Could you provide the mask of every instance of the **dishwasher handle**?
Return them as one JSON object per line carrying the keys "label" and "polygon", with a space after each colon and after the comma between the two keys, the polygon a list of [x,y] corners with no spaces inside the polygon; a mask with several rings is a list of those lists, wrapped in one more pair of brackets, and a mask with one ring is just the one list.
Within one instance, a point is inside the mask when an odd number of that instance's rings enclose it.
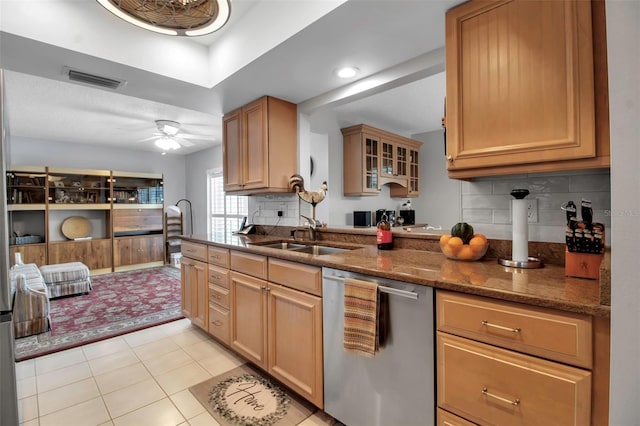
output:
{"label": "dishwasher handle", "polygon": [[[414,300],[418,300],[419,296],[418,293],[413,292],[394,288],[386,286],[378,285],[379,292],[395,295],[402,297],[407,298]],[[338,275],[324,275],[323,279],[324,278],[340,282],[344,282],[346,278]]]}

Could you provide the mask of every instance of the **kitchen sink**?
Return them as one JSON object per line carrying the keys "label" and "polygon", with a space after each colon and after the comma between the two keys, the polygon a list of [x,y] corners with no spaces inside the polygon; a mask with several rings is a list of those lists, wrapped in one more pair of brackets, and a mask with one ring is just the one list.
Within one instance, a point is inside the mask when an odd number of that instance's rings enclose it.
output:
{"label": "kitchen sink", "polygon": [[307,253],[315,255],[324,255],[338,253],[350,250],[349,249],[318,245],[309,245],[302,248],[294,249],[292,251],[303,253]]}
{"label": "kitchen sink", "polygon": [[338,253],[350,250],[350,248],[341,248],[316,244],[304,244],[285,241],[278,242],[275,242],[263,244],[258,243],[255,245],[262,247],[284,250],[315,255],[324,255]]}
{"label": "kitchen sink", "polygon": [[303,249],[307,247],[307,245],[288,242],[284,241],[286,242],[282,242],[263,244],[258,244],[262,247],[278,249],[287,250],[292,250]]}

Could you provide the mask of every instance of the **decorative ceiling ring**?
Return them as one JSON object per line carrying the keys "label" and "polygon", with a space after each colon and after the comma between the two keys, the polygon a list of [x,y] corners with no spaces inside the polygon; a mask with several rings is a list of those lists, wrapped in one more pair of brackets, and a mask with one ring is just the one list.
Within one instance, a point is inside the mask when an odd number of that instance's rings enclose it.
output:
{"label": "decorative ceiling ring", "polygon": [[208,34],[217,30],[226,24],[230,15],[230,5],[229,0],[96,0],[106,9],[118,17],[132,24],[145,29],[168,35],[197,36]]}

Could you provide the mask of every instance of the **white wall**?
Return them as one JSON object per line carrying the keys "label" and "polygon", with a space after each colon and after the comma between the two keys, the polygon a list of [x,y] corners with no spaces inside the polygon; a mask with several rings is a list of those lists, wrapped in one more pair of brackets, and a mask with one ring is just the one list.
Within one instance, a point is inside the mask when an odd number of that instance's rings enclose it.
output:
{"label": "white wall", "polygon": [[612,166],[611,171],[611,184],[612,230],[615,243],[612,247],[612,271],[611,282],[612,314],[611,319],[612,327],[610,421],[611,426],[640,425],[640,369],[637,364],[640,359],[640,286],[638,282],[638,242],[640,238],[640,177],[638,170],[640,164],[639,128],[640,107],[640,1],[607,0],[606,4],[607,10],[607,37],[608,51]]}
{"label": "white wall", "polygon": [[[193,232],[196,234],[207,234],[207,171],[213,169],[222,169],[222,149],[219,144],[218,146],[194,153],[186,156],[186,196],[181,198],[186,198],[191,201],[193,212]],[[185,232],[190,231],[188,206],[186,202],[181,202],[179,206],[182,209],[185,220]],[[174,199],[166,199],[167,204],[175,204],[178,198]]]}

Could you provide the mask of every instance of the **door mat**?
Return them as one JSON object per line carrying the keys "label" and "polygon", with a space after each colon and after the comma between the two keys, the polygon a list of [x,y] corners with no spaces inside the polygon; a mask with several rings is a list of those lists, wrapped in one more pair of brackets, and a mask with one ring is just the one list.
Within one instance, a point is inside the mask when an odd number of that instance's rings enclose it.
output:
{"label": "door mat", "polygon": [[217,421],[223,426],[273,426],[295,426],[313,414],[318,409],[246,364],[232,370],[189,388],[190,391]]}

